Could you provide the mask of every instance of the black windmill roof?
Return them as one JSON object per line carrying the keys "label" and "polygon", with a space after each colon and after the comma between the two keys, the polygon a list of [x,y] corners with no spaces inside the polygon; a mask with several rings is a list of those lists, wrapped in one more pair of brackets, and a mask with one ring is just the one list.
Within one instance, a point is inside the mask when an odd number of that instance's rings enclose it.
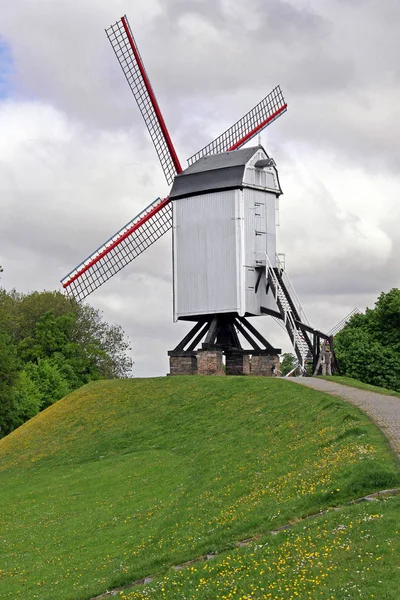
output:
{"label": "black windmill roof", "polygon": [[169,197],[173,200],[213,191],[239,188],[243,187],[243,182],[245,167],[248,162],[260,148],[264,150],[261,146],[256,146],[203,157],[176,176]]}

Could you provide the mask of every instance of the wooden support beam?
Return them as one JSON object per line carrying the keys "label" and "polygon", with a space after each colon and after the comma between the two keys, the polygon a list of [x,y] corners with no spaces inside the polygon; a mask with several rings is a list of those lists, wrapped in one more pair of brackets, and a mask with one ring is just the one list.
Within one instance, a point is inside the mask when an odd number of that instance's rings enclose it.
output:
{"label": "wooden support beam", "polygon": [[231,323],[229,326],[231,330],[231,334],[234,341],[234,345],[239,349],[243,349],[242,348],[234,323]]}
{"label": "wooden support beam", "polygon": [[218,331],[218,325],[219,327],[217,315],[216,317],[216,315],[212,318],[207,335],[204,341],[205,344],[214,344]]}
{"label": "wooden support beam", "polygon": [[253,348],[256,351],[260,352],[263,350],[262,349],[254,340],[241,324],[241,323],[236,320],[235,325],[239,331],[247,341]]}
{"label": "wooden support beam", "polygon": [[179,351],[183,351],[185,347],[190,341],[197,333],[202,327],[204,323],[201,321],[195,324],[189,332],[176,347],[173,352]]}
{"label": "wooden support beam", "polygon": [[280,312],[264,307],[261,306],[260,309],[261,313],[264,314],[272,316],[281,320],[283,320],[283,318]]}
{"label": "wooden support beam", "polygon": [[203,323],[203,327],[196,337],[194,338],[192,342],[188,347],[188,351],[194,351],[196,347],[201,340],[205,335],[208,330],[209,326],[209,322]]}

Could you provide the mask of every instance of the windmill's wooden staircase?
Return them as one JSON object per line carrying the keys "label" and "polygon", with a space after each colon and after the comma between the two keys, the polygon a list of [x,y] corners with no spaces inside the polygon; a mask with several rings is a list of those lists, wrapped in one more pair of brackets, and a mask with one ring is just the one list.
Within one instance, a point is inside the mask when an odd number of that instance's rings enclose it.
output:
{"label": "windmill's wooden staircase", "polygon": [[334,364],[338,370],[337,362],[333,350],[333,341],[332,337],[314,329],[310,325],[305,313],[290,281],[277,256],[277,266],[273,266],[267,256],[266,258],[267,284],[275,299],[279,312],[275,316],[282,321],[292,343],[297,358],[302,371],[304,371],[307,362],[313,363],[313,369],[317,365],[321,352],[321,339],[328,340],[330,344],[333,355]]}

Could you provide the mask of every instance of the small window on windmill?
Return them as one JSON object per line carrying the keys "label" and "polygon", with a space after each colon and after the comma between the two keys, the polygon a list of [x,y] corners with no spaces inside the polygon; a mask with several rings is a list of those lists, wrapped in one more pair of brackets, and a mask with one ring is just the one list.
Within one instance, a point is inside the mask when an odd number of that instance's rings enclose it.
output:
{"label": "small window on windmill", "polygon": [[270,167],[272,163],[272,159],[268,158],[266,159],[262,159],[258,160],[255,164],[256,178],[256,185],[265,188],[270,187],[268,186],[270,175]]}

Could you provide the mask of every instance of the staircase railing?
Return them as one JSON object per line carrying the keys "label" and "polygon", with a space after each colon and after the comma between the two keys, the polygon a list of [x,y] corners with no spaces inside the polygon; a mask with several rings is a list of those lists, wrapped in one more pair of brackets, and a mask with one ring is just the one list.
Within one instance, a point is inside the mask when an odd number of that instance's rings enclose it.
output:
{"label": "staircase railing", "polygon": [[281,254],[276,254],[276,265],[280,272],[282,280],[286,287],[289,293],[292,300],[295,305],[300,318],[301,322],[307,325],[311,325],[303,308],[296,292],[289,278],[285,269],[285,261]]}
{"label": "staircase railing", "polygon": [[[296,354],[303,369],[306,361],[310,354],[310,342],[305,339],[305,334],[296,324],[297,317],[294,313],[292,307],[293,301],[285,284],[282,286],[280,280],[282,273],[278,267],[279,277],[266,254],[266,261],[269,284],[280,312],[287,331],[292,342]],[[302,316],[304,314],[297,296],[295,296],[300,309],[299,311],[295,310]]]}
{"label": "staircase railing", "polygon": [[346,326],[353,315],[361,313],[360,308],[356,307],[344,318],[334,327],[328,332],[329,337],[330,336],[334,336]]}

